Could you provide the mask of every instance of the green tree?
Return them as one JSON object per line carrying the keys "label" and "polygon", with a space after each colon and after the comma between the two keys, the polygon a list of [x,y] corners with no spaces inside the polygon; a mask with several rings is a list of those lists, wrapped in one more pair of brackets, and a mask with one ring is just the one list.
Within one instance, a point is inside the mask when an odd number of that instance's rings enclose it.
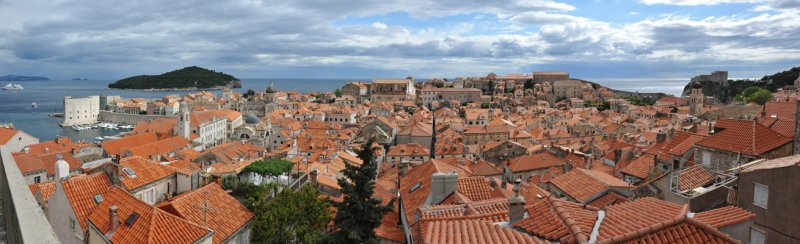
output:
{"label": "green tree", "polygon": [[334,219],[335,228],[334,232],[330,234],[328,242],[333,243],[378,243],[379,241],[375,233],[374,229],[380,225],[382,217],[388,212],[392,211],[394,199],[385,206],[381,204],[381,199],[373,197],[375,184],[373,180],[377,173],[377,169],[375,163],[375,155],[373,146],[374,138],[370,138],[358,153],[358,157],[364,162],[359,166],[347,164],[342,172],[346,178],[341,178],[337,180],[344,197],[341,203],[333,202],[334,206],[338,208],[337,214]]}
{"label": "green tree", "polygon": [[341,89],[337,88],[334,93],[336,97],[341,97],[342,95],[342,93]]}
{"label": "green tree", "polygon": [[524,89],[532,89],[534,88],[534,84],[533,79],[527,79],[524,84]]}
{"label": "green tree", "polygon": [[314,243],[320,241],[324,236],[327,226],[331,218],[330,202],[326,199],[319,197],[319,192],[311,186],[304,186],[297,191],[287,190],[279,191],[277,185],[272,184],[259,187],[262,188],[253,193],[246,205],[255,215],[253,224],[252,239],[253,243],[274,243],[278,244],[291,243]]}
{"label": "green tree", "polygon": [[771,100],[773,96],[769,90],[756,86],[752,86],[744,90],[738,95],[734,99],[748,103],[757,103],[761,105],[765,104],[766,102]]}

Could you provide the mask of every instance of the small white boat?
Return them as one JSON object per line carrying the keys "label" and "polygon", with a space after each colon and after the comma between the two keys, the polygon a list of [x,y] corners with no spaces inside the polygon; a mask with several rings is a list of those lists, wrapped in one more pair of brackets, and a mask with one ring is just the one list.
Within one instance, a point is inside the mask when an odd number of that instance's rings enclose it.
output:
{"label": "small white boat", "polygon": [[18,91],[24,90],[24,86],[23,88],[20,84],[9,83],[2,88],[3,90]]}
{"label": "small white boat", "polygon": [[129,125],[123,125],[118,128],[125,129],[133,129],[133,126]]}
{"label": "small white boat", "polygon": [[38,108],[38,107],[37,103],[33,102],[31,105],[32,108]]}

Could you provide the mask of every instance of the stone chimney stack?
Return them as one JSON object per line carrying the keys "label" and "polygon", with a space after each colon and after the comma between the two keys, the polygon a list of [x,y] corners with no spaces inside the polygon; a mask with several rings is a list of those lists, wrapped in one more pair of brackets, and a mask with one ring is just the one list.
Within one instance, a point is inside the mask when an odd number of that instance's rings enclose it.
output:
{"label": "stone chimney stack", "polygon": [[458,176],[456,172],[452,172],[450,173],[436,173],[432,174],[430,198],[431,200],[430,204],[435,205],[440,203],[446,198],[453,193],[458,189]]}
{"label": "stone chimney stack", "polygon": [[659,143],[664,142],[666,140],[666,136],[667,136],[665,131],[661,130],[660,129],[656,136],[656,142]]}
{"label": "stone chimney stack", "polygon": [[315,169],[310,172],[309,175],[311,186],[315,188],[315,189],[318,188],[318,171]]}
{"label": "stone chimney stack", "polygon": [[398,170],[400,174],[400,176],[404,176],[407,175],[408,171],[408,162],[404,160],[404,161],[399,162],[398,165],[399,169]]}
{"label": "stone chimney stack", "polygon": [[106,238],[111,239],[111,238],[120,225],[120,222],[117,210],[118,210],[118,206],[112,204],[109,208],[109,231],[105,233]]}
{"label": "stone chimney stack", "polygon": [[524,207],[525,203],[524,197],[520,195],[521,181],[520,179],[516,179],[514,187],[515,196],[510,197],[508,201],[509,201],[509,220],[510,224],[512,224],[523,219],[526,211]]}

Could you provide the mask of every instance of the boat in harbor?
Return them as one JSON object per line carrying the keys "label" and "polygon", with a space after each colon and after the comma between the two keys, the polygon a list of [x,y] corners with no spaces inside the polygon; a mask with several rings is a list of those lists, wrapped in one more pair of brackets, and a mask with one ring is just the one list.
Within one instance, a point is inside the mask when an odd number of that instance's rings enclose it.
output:
{"label": "boat in harbor", "polygon": [[15,91],[19,91],[24,90],[24,87],[19,84],[9,83],[1,88],[4,90]]}
{"label": "boat in harbor", "polygon": [[35,108],[33,109],[37,108],[38,108],[38,107],[37,103],[33,102],[31,105],[31,108]]}

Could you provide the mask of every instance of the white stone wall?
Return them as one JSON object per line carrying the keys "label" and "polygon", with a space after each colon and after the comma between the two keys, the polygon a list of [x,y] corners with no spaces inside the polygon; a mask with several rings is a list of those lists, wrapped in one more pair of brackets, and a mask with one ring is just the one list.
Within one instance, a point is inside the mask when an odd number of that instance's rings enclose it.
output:
{"label": "white stone wall", "polygon": [[73,98],[65,95],[64,100],[64,116],[62,125],[65,126],[92,124],[97,122],[100,110],[99,96],[92,96],[80,98]]}

